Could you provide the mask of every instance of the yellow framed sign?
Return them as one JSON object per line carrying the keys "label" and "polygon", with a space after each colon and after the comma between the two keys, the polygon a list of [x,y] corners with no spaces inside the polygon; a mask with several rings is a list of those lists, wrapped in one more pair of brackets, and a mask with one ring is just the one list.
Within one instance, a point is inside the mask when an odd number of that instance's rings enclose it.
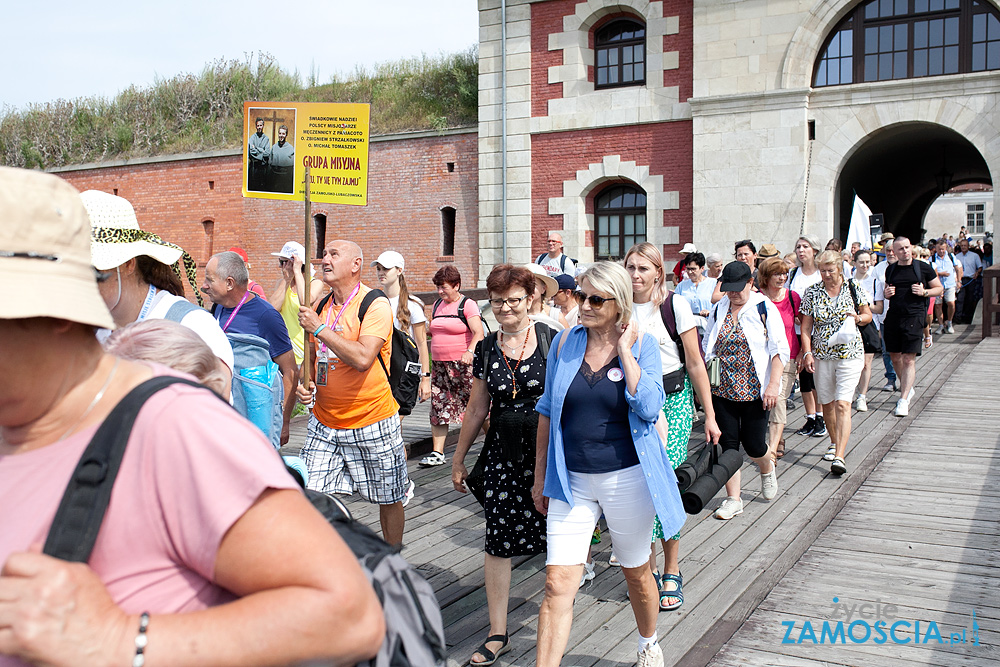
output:
{"label": "yellow framed sign", "polygon": [[367,205],[368,152],[370,107],[366,104],[261,102],[244,102],[243,180],[242,191],[244,197],[298,201],[305,201],[305,167],[310,171],[310,201],[354,205]]}

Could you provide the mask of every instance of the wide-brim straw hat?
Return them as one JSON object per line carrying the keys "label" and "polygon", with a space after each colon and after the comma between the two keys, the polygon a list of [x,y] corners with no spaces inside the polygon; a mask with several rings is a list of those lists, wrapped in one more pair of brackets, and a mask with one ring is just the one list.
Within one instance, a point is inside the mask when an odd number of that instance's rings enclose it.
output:
{"label": "wide-brim straw hat", "polygon": [[96,274],[92,265],[90,244],[91,226],[79,192],[60,177],[38,171],[0,167],[0,210],[4,220],[0,225],[0,318],[15,319],[50,317],[102,328],[114,328],[112,317],[98,290]]}
{"label": "wide-brim straw hat", "polygon": [[545,293],[543,298],[551,298],[559,289],[557,281],[552,277],[539,265],[535,263],[531,263],[524,266],[528,269],[538,278],[541,279],[545,287]]}
{"label": "wide-brim straw hat", "polygon": [[102,271],[113,270],[131,259],[146,256],[171,267],[182,281],[187,280],[199,304],[203,303],[197,282],[195,262],[182,248],[140,228],[132,205],[127,199],[100,191],[89,190],[79,194],[91,221],[91,249],[93,266]]}

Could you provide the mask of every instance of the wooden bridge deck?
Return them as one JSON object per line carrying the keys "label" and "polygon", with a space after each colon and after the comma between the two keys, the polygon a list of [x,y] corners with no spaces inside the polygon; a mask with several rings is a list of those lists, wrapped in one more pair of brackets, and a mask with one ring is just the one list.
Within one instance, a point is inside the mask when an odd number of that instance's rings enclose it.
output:
{"label": "wooden bridge deck", "polygon": [[[879,664],[870,651],[851,647],[859,662],[826,662],[831,648],[818,646],[782,652],[779,616],[804,615],[829,607],[833,594],[852,600],[881,599],[902,605],[920,589],[941,600],[939,613],[959,614],[945,588],[932,588],[944,574],[971,591],[990,581],[991,592],[981,594],[974,605],[986,615],[986,625],[997,626],[997,523],[986,511],[1000,511],[1000,495],[995,478],[987,485],[988,466],[998,473],[997,434],[986,432],[997,392],[985,380],[995,375],[1000,347],[989,341],[977,348],[979,329],[970,325],[942,338],[918,360],[916,396],[907,419],[891,416],[898,394],[882,393],[881,361],[876,357],[867,413],[855,413],[847,460],[851,471],[840,479],[829,475],[829,464],[821,459],[829,439],[786,435],[786,455],[778,464],[779,495],[770,504],[759,498],[759,476],[751,465],[746,466],[743,485],[744,513],[725,523],[711,517],[722,496],[699,516],[689,516],[680,540],[686,604],[677,612],[659,614],[658,632],[667,665],[743,665]],[[483,516],[475,499],[452,490],[449,465],[422,470],[413,460],[410,472],[417,485],[415,497],[407,508],[404,555],[430,580],[442,606],[449,649],[449,667],[464,665],[489,630],[483,571]],[[594,550],[597,575],[577,596],[573,627],[563,664],[576,667],[629,667],[635,663],[636,631],[621,571],[608,565],[609,544],[607,539]],[[515,559],[508,619],[512,648],[497,664],[534,666],[537,617],[544,584],[544,557]],[[965,360],[962,378],[975,377],[977,400],[956,391],[948,379]],[[355,516],[377,529],[377,508],[354,497],[347,501]],[[955,542],[978,550],[978,565],[962,565]],[[921,525],[918,515],[939,531],[922,543],[910,530]],[[789,433],[803,422],[801,402],[789,415]],[[891,449],[891,454],[870,483],[864,482]],[[955,492],[942,500],[935,492],[944,485]],[[304,421],[293,428],[293,444],[304,431]],[[469,468],[477,455],[478,445],[469,456]],[[904,585],[888,575],[906,577]]]}

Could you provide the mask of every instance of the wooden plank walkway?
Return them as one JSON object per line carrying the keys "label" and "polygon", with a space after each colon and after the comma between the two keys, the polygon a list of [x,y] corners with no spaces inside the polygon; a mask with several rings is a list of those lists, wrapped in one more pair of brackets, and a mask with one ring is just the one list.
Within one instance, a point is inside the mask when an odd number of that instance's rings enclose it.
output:
{"label": "wooden plank walkway", "polygon": [[[897,419],[891,413],[898,395],[877,391],[883,385],[881,360],[875,359],[868,413],[856,413],[847,461],[852,470],[840,479],[829,475],[829,464],[821,460],[829,439],[789,435],[804,419],[800,401],[790,414],[785,457],[778,464],[779,495],[770,503],[759,499],[759,477],[752,465],[745,466],[743,481],[744,513],[727,523],[711,518],[718,501],[697,516],[690,516],[681,536],[681,568],[684,575],[685,605],[676,612],[660,614],[658,630],[667,665],[707,665],[771,591],[809,549],[893,445],[936,394],[978,341],[977,327],[962,327],[956,335],[942,337],[918,362],[917,394],[909,418]],[[429,579],[441,602],[449,648],[449,667],[464,665],[488,631],[483,571],[483,521],[481,509],[472,497],[453,491],[449,465],[423,470],[411,459],[410,472],[417,485],[415,497],[407,508],[404,555]],[[636,634],[622,573],[608,564],[610,546],[607,540],[594,548],[597,577],[578,593],[573,628],[563,665],[624,667],[634,665]],[[537,616],[544,585],[544,556],[515,559],[508,618],[512,649],[497,664],[534,666]],[[356,517],[378,530],[377,508],[353,497],[346,500]],[[404,421],[404,440],[419,427],[426,424],[426,417],[413,416]],[[293,425],[292,451],[304,436],[305,422],[302,418]],[[946,431],[966,422],[957,414],[952,419],[943,415],[937,421]],[[478,452],[477,444],[467,460],[470,469]],[[810,664],[795,657],[781,664]],[[967,528],[983,528],[983,518]],[[718,665],[743,664],[739,658]],[[703,437],[698,425],[693,438]],[[446,449],[450,461],[453,444]],[[845,586],[843,596],[854,592]]]}
{"label": "wooden plank walkway", "polygon": [[[855,495],[710,663],[714,667],[737,665],[1000,665],[1000,500],[1000,436],[994,424],[997,406],[996,372],[1000,365],[1000,338],[981,341],[931,400],[920,406],[915,417]],[[849,606],[877,602],[896,605],[895,619],[921,623],[926,635],[933,621],[946,643],[912,641],[915,632],[901,625],[897,636],[905,643],[864,641],[796,643],[807,620],[822,640],[822,621],[833,621],[834,599]],[[972,614],[975,610],[979,645],[973,645]],[[964,633],[964,642],[951,643],[951,633]],[[858,625],[855,637],[864,639],[865,627]],[[791,636],[784,637],[791,622]]]}

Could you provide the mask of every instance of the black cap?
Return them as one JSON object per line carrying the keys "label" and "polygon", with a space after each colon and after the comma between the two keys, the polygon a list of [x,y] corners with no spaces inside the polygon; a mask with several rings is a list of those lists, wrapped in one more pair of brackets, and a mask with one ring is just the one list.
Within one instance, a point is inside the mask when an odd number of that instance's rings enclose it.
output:
{"label": "black cap", "polygon": [[725,266],[720,277],[720,291],[725,292],[738,292],[743,290],[747,283],[752,277],[752,273],[750,267],[745,263],[738,261],[733,261]]}

